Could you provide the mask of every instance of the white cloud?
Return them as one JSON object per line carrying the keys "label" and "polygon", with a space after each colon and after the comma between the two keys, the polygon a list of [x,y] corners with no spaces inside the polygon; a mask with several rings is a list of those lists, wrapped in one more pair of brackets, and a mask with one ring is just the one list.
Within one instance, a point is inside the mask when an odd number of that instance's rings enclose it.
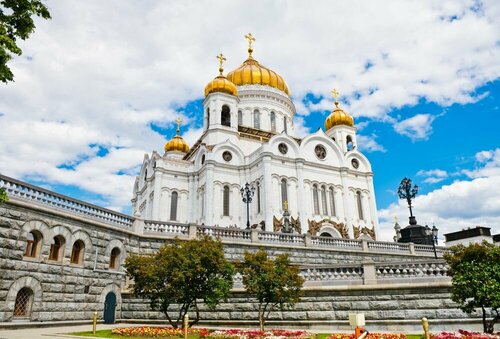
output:
{"label": "white cloud", "polygon": [[[487,157],[487,161],[483,162],[482,167],[476,169],[473,173],[480,173],[480,176],[471,176],[472,180],[458,180],[449,185],[445,185],[426,194],[417,196],[413,204],[413,210],[419,224],[430,224],[434,222],[439,229],[441,238],[446,233],[453,232],[468,227],[479,225],[492,228],[492,234],[500,233],[500,192],[498,188],[500,184],[500,148],[490,152],[496,156]],[[393,220],[394,216],[398,216],[402,227],[407,224],[408,208],[405,201],[400,200],[385,209],[379,210],[380,227],[386,240],[391,240],[394,233],[393,228],[394,224]],[[444,175],[440,170],[431,170],[433,176]],[[484,152],[476,153],[476,158],[484,159]]]}
{"label": "white cloud", "polygon": [[418,171],[417,174],[418,176],[422,176],[426,177],[424,180],[425,183],[428,183],[433,184],[438,183],[444,180],[448,177],[448,173],[446,171],[438,169],[434,169],[432,170],[426,170],[428,171],[422,170]]}
{"label": "white cloud", "polygon": [[394,124],[394,128],[397,133],[410,137],[414,141],[427,139],[432,131],[432,122],[434,121],[435,117],[429,114],[418,114],[412,117],[401,121]]}
{"label": "white cloud", "polygon": [[[417,2],[392,1],[388,3],[316,1],[314,5],[301,1],[255,1],[251,7],[244,1],[209,3],[193,1],[170,2],[102,1],[47,1],[53,20],[36,20],[37,29],[30,39],[20,42],[24,54],[10,62],[16,82],[2,87],[0,95],[0,123],[2,127],[2,141],[0,145],[0,172],[19,177],[35,174],[47,180],[70,182],[82,188],[108,196],[112,206],[126,206],[132,190],[117,173],[141,164],[143,153],[162,149],[166,139],[151,129],[152,123],[167,127],[180,113],[175,111],[190,101],[202,98],[204,85],[217,74],[216,53],[224,52],[228,60],[226,70],[235,69],[246,57],[246,43],[242,36],[250,31],[257,37],[253,54],[259,61],[283,75],[291,89],[298,112],[305,115],[315,108],[331,110],[333,106],[330,93],[331,87],[337,87],[343,95],[342,107],[356,117],[363,116],[394,123],[387,113],[392,109],[415,104],[422,99],[442,105],[471,102],[478,99],[473,92],[480,86],[499,77],[500,73],[498,19],[500,7],[496,1],[483,2],[480,11],[473,10],[475,1]],[[397,123],[400,133],[419,139],[429,136],[432,117],[428,116],[424,121],[408,120]],[[87,170],[84,164],[98,165],[116,158],[115,151],[99,158],[93,145],[122,150],[134,159],[115,166],[106,165],[97,173]],[[187,113],[182,115],[190,125],[185,135],[192,145],[198,131]],[[302,135],[320,126],[308,126],[296,118],[296,133]],[[78,164],[73,172],[59,175],[58,167],[68,163]],[[324,98],[316,106],[302,103],[307,94]],[[92,175],[109,178],[110,185],[92,185]],[[376,142],[364,147],[380,148]]]}
{"label": "white cloud", "polygon": [[386,149],[380,144],[376,141],[377,137],[377,136],[373,134],[369,136],[361,135],[357,135],[357,144],[360,150],[368,152],[386,152]]}

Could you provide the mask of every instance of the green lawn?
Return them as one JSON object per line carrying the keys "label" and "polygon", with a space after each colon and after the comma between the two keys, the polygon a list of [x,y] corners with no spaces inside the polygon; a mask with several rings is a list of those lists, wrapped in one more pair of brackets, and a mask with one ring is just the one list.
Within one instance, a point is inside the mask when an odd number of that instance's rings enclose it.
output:
{"label": "green lawn", "polygon": [[[111,333],[111,330],[98,330],[94,336],[91,331],[79,332],[69,333],[72,335],[80,336],[85,337],[106,338],[110,338],[114,339],[117,338],[124,339],[122,338],[131,339],[151,339],[155,338],[157,339],[159,337],[143,337],[145,336],[137,337],[131,337],[119,335],[115,335]],[[199,339],[198,335],[188,335],[188,339]],[[174,336],[175,337],[160,337],[163,338],[174,338],[178,339],[182,337],[178,337]]]}

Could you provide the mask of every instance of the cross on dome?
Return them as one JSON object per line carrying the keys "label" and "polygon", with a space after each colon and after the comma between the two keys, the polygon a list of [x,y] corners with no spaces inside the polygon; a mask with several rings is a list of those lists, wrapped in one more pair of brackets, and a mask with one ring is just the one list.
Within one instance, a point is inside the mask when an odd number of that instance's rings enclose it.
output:
{"label": "cross on dome", "polygon": [[219,70],[221,76],[223,72],[223,62],[227,60],[221,52],[220,54],[215,57],[219,60]]}
{"label": "cross on dome", "polygon": [[337,107],[338,105],[338,98],[340,94],[335,87],[331,92],[334,98],[335,104]]}
{"label": "cross on dome", "polygon": [[253,50],[252,47],[252,43],[256,40],[251,33],[248,33],[248,34],[244,36],[248,41],[248,45],[249,45],[248,49],[249,55],[251,58]]}
{"label": "cross on dome", "polygon": [[180,127],[182,122],[183,122],[181,118],[179,116],[175,121],[177,124],[177,129],[176,131],[178,135],[180,132]]}

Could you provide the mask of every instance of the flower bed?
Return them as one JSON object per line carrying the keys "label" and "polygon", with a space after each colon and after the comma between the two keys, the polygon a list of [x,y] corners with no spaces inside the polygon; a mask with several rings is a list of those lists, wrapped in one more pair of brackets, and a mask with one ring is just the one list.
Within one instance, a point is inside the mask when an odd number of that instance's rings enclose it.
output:
{"label": "flower bed", "polygon": [[[184,337],[184,329],[180,328],[175,329],[170,327],[155,327],[145,326],[143,327],[136,327],[120,328],[116,328],[112,330],[112,334],[118,335],[126,337],[173,337]],[[205,335],[209,332],[207,329],[201,328],[188,328],[188,335],[198,335],[201,337]]]}
{"label": "flower bed", "polygon": [[[197,335],[201,338],[228,339],[268,339],[301,338],[305,339],[311,336],[306,331],[277,330],[262,331],[258,330],[241,330],[237,329],[219,330],[211,332],[205,328],[190,328],[188,331],[188,335]],[[116,328],[112,330],[112,334],[128,337],[152,337],[156,338],[169,337],[184,337],[184,331],[181,327],[177,329],[169,327],[153,327],[147,326],[144,327]]]}
{"label": "flower bed", "polygon": [[500,337],[497,333],[497,335],[490,335],[482,333],[463,330],[461,329],[457,332],[448,332],[444,331],[437,334],[431,334],[431,338],[434,339],[487,339],[498,338]]}
{"label": "flower bed", "polygon": [[[406,339],[406,335],[401,333],[370,333],[364,338],[369,339]],[[354,339],[356,338],[354,333],[338,333],[330,335],[326,338],[328,339]]]}
{"label": "flower bed", "polygon": [[249,339],[272,338],[278,339],[281,338],[308,338],[312,335],[304,331],[298,330],[278,330],[280,329],[266,331],[254,330],[248,330],[230,329],[228,330],[220,330],[209,333],[205,336],[200,335],[200,337],[210,338],[231,339]]}

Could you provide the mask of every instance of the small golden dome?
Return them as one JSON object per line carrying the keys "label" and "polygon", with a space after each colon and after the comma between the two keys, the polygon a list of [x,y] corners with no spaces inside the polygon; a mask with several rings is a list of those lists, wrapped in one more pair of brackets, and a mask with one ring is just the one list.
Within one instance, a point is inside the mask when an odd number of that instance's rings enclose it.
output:
{"label": "small golden dome", "polygon": [[235,96],[239,95],[238,94],[237,88],[235,84],[231,82],[225,77],[223,75],[219,75],[206,85],[205,90],[205,97],[214,92],[220,92],[229,94]]}
{"label": "small golden dome", "polygon": [[339,125],[345,125],[353,127],[354,125],[354,121],[353,117],[343,110],[337,106],[340,104],[337,100],[338,92],[334,89],[332,92],[334,96],[335,100],[335,109],[331,113],[325,120],[325,125],[326,131],[333,127]]}
{"label": "small golden dome", "polygon": [[284,92],[290,97],[290,92],[288,86],[285,81],[280,75],[264,66],[260,64],[257,60],[253,59],[252,54],[253,50],[251,44],[255,40],[251,34],[245,36],[249,41],[249,49],[248,47],[249,56],[247,60],[235,70],[227,74],[227,79],[237,86],[244,85],[250,85],[255,84],[268,86],[279,89]]}
{"label": "small golden dome", "polygon": [[237,96],[238,93],[236,85],[223,76],[223,63],[226,59],[221,52],[217,57],[219,60],[219,70],[220,74],[205,86],[205,97],[214,92],[220,92],[229,94],[235,96]]}
{"label": "small golden dome", "polygon": [[179,134],[180,132],[180,127],[181,119],[177,117],[176,121],[178,125],[175,136],[165,144],[164,148],[165,152],[175,151],[179,152],[186,153],[189,151],[189,146]]}

